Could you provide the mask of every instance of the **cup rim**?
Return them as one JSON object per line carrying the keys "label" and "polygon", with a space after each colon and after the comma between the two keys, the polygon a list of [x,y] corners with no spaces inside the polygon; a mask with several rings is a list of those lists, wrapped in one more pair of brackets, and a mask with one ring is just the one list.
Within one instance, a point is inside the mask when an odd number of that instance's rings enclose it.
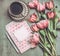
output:
{"label": "cup rim", "polygon": [[[28,15],[29,11],[29,9],[26,3],[22,1],[15,1],[11,3],[11,4],[15,2],[21,3],[23,7],[25,5],[27,7],[28,11],[26,15],[24,16],[23,14],[23,17],[26,17]],[[15,15],[11,12],[10,7],[9,5],[8,11],[11,16],[15,17],[20,18],[20,17],[22,13],[24,11],[24,7],[22,12],[21,13],[21,14]]]}

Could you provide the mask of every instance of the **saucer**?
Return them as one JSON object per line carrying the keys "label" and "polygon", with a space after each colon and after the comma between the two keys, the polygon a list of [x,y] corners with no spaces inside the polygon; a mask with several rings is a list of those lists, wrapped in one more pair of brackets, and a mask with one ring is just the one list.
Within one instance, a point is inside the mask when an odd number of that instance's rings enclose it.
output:
{"label": "saucer", "polygon": [[[20,14],[16,15],[11,12],[10,8],[9,6],[8,12],[9,16],[13,19],[17,21],[24,19],[28,14],[29,10],[28,7],[25,2],[19,1],[15,1],[11,3],[12,4],[16,2],[21,4],[23,8],[23,10]],[[10,6],[11,6],[12,5],[10,5]]]}

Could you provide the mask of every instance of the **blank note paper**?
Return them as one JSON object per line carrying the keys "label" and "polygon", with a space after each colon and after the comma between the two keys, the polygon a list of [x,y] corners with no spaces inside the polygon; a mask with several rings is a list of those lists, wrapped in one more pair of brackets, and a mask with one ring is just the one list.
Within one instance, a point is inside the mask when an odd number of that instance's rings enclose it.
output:
{"label": "blank note paper", "polygon": [[26,28],[25,26],[24,28],[24,24],[23,26],[16,30],[15,30],[14,34],[18,41],[23,41],[25,38],[26,40],[29,35],[30,34]]}

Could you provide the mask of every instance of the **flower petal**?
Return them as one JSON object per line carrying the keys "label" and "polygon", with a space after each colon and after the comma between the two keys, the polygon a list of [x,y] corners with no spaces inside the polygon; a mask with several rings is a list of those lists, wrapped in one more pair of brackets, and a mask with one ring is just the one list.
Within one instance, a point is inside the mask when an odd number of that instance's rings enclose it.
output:
{"label": "flower petal", "polygon": [[31,26],[31,30],[34,31],[39,31],[39,29],[36,24],[35,24]]}
{"label": "flower petal", "polygon": [[37,0],[32,0],[36,7],[38,5],[39,1]]}
{"label": "flower petal", "polygon": [[43,3],[44,4],[38,3],[37,8],[38,11],[40,12],[45,10],[45,4]]}
{"label": "flower petal", "polygon": [[35,4],[33,2],[29,2],[28,6],[31,8],[35,8]]}
{"label": "flower petal", "polygon": [[47,9],[51,9],[54,8],[54,4],[53,1],[50,1],[45,3]]}
{"label": "flower petal", "polygon": [[37,15],[34,13],[33,13],[28,20],[30,21],[28,22],[36,22],[37,18]]}

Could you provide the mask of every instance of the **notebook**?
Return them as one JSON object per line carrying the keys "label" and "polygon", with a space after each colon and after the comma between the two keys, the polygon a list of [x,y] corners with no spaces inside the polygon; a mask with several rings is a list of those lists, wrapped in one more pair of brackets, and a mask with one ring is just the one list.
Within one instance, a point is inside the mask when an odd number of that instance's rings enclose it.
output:
{"label": "notebook", "polygon": [[18,49],[11,38],[7,32],[6,31],[6,35],[8,39],[16,51],[18,54],[19,52],[19,50]]}
{"label": "notebook", "polygon": [[[16,47],[14,46],[17,51],[18,52],[24,53],[26,51],[31,48],[31,46],[28,41],[30,39],[31,32],[32,32],[29,26],[26,21],[22,21],[22,22],[15,22],[15,21],[10,22],[9,24],[6,25],[6,30],[9,35],[11,40],[12,38],[13,44],[15,44],[16,45]],[[17,48],[16,48],[17,47]],[[18,51],[19,50],[19,51]]]}

